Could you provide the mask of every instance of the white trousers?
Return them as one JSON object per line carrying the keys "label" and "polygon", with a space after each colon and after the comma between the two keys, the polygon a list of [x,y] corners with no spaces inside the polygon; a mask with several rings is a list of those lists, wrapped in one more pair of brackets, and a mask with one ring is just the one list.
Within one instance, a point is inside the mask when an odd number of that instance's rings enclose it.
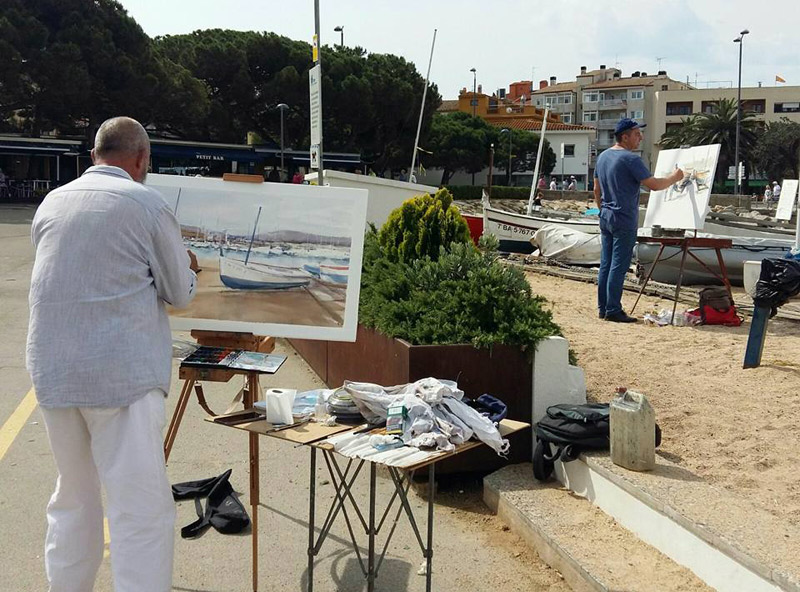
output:
{"label": "white trousers", "polygon": [[157,388],[129,406],[118,408],[66,408],[42,410],[58,473],[56,488],[47,508],[48,529],[45,546],[45,565],[51,592],[92,592],[97,571],[102,560],[104,546],[103,511],[101,496],[101,483],[107,494],[112,574],[115,592],[167,592],[171,590],[174,543],[175,506],[166,474],[162,435],[165,422],[165,396]]}

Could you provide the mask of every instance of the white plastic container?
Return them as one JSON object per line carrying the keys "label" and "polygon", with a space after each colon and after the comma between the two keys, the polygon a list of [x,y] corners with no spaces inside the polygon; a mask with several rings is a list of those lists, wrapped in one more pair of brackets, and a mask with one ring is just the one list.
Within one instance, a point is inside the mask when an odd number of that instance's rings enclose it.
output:
{"label": "white plastic container", "polygon": [[754,297],[756,285],[760,277],[761,265],[761,261],[745,261],[743,265],[743,282],[745,291],[751,298]]}
{"label": "white plastic container", "polygon": [[655,466],[655,412],[644,395],[620,387],[610,405],[610,449],[612,462],[629,470],[640,471],[652,470]]}

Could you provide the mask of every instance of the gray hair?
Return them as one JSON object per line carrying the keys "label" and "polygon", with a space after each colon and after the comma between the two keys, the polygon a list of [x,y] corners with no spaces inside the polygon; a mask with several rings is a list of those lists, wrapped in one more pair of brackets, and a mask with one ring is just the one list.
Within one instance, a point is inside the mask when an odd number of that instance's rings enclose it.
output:
{"label": "gray hair", "polygon": [[94,150],[96,155],[101,158],[135,156],[149,149],[149,138],[143,126],[137,121],[128,117],[115,117],[104,121],[96,133]]}

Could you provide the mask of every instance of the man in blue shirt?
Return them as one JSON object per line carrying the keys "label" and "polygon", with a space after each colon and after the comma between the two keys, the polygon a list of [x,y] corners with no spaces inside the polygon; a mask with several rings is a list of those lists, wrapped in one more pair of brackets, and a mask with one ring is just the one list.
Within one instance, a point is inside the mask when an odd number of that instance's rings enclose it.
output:
{"label": "man in blue shirt", "polygon": [[637,320],[623,312],[621,301],[625,277],[629,268],[637,235],[640,184],[653,191],[663,190],[682,179],[685,173],[679,168],[666,178],[656,178],[651,174],[639,156],[633,152],[638,149],[643,137],[640,124],[631,119],[623,118],[617,123],[614,133],[617,144],[601,153],[597,161],[594,178],[594,198],[600,213],[601,242],[602,246],[601,261],[598,277],[598,305],[599,317],[608,321],[629,323]]}

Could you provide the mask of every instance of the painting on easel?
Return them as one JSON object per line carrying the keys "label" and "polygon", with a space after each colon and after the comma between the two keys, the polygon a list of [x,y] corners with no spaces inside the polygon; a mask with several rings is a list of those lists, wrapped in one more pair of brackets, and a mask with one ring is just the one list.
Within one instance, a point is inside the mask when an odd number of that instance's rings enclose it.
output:
{"label": "painting on easel", "polygon": [[666,177],[679,166],[684,172],[684,179],[663,190],[650,192],[644,223],[645,228],[655,225],[670,229],[703,230],[705,218],[709,211],[709,204],[720,148],[718,144],[659,151],[654,177]]}
{"label": "painting on easel", "polygon": [[248,183],[224,181],[220,179],[149,174],[146,183],[159,191],[176,214],[186,247],[196,255],[201,269],[195,299],[185,310],[169,309],[172,328],[178,330],[197,329],[244,332],[281,337],[355,341],[367,202],[367,190],[270,183]]}

